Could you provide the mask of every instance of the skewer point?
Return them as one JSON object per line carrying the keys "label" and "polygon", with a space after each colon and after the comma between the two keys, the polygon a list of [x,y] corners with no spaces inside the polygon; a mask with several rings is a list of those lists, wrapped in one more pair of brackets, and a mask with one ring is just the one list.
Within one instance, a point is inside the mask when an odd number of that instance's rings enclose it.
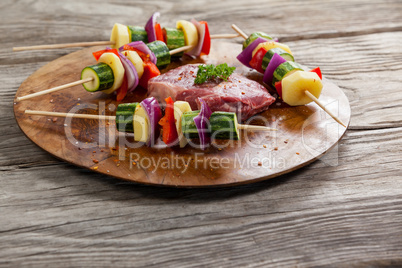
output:
{"label": "skewer point", "polygon": [[234,24],[231,25],[232,29],[233,29],[241,36],[245,39],[249,38],[248,37],[241,29]]}
{"label": "skewer point", "polygon": [[45,90],[34,93],[20,97],[17,97],[16,100],[17,102],[23,100],[29,99],[35,97],[50,93],[67,88],[75,86],[89,82],[93,80],[93,78],[89,78],[80,80],[74,82],[59,86]]}
{"label": "skewer point", "polygon": [[337,122],[341,125],[347,128],[347,127],[339,118],[326,108],[325,108],[324,104],[319,101],[315,96],[308,91],[306,89],[305,94],[320,107],[328,114]]}

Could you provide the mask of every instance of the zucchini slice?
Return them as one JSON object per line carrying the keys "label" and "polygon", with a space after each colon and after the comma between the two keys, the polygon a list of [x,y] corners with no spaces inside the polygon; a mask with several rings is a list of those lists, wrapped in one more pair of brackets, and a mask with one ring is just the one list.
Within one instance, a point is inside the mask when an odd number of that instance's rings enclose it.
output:
{"label": "zucchini slice", "polygon": [[[179,48],[185,46],[185,42],[184,33],[183,31],[179,29],[169,28],[163,28],[162,30],[164,37],[165,42],[169,50],[171,50]],[[183,54],[183,52],[172,55],[174,57],[181,57]]]}
{"label": "zucchini slice", "polygon": [[81,79],[93,78],[93,80],[89,82],[83,84],[83,86],[87,91],[92,92],[110,89],[113,85],[114,81],[114,77],[112,69],[106,64],[104,63],[98,63],[98,64],[85,67],[82,71],[81,74]]}
{"label": "zucchini slice", "polygon": [[128,132],[133,133],[134,131],[134,115],[136,108],[139,103],[137,102],[135,103],[131,103],[119,104],[116,111],[116,120],[115,118],[116,125],[116,129],[120,132]]}
{"label": "zucchini slice", "polygon": [[268,51],[264,56],[262,63],[262,69],[265,70],[274,54],[277,54],[284,58],[285,60],[290,61],[294,61],[294,56],[281,48],[277,47],[269,50]]}
{"label": "zucchini slice", "polygon": [[121,85],[123,81],[125,71],[123,66],[118,56],[117,56],[113,53],[107,52],[103,54],[102,54],[98,61],[106,64],[112,69],[114,78],[114,82],[111,88],[103,91],[108,94],[109,94],[113,92],[118,89]]}
{"label": "zucchini slice", "polygon": [[[213,112],[209,120],[209,123],[211,138],[216,139],[229,139],[238,140],[239,138],[237,117],[235,113],[225,112]],[[181,127],[183,135],[188,139],[199,138],[198,131],[196,126],[194,122],[194,117],[198,115],[200,111],[196,111],[188,112],[183,113],[181,120]]]}
{"label": "zucchini slice", "polygon": [[200,110],[184,112],[181,118],[181,129],[183,134],[185,138],[190,139],[198,139],[199,137],[198,130],[194,122],[194,117],[195,117],[200,113]]}
{"label": "zucchini slice", "polygon": [[282,80],[283,79],[287,76],[297,71],[303,71],[303,69],[301,65],[295,62],[290,61],[286,61],[278,66],[275,70],[273,74],[272,84],[274,88],[275,87],[275,83]]}
{"label": "zucchini slice", "polygon": [[256,39],[259,37],[269,40],[270,40],[274,39],[270,36],[262,32],[254,32],[243,42],[243,46],[242,50],[243,50]]}
{"label": "zucchini slice", "polygon": [[238,140],[239,138],[238,127],[237,114],[230,112],[226,112],[218,111],[212,113],[209,120],[211,128],[211,138],[216,139],[223,139]]}
{"label": "zucchini slice", "polygon": [[129,33],[130,42],[139,41],[141,41],[145,43],[148,43],[148,36],[146,31],[144,27],[136,26],[127,26]]}
{"label": "zucchini slice", "polygon": [[157,61],[156,66],[160,69],[165,67],[170,64],[171,60],[171,56],[169,52],[169,50],[165,43],[161,41],[155,41],[153,42],[147,44],[147,45],[149,48],[155,55],[157,59]]}

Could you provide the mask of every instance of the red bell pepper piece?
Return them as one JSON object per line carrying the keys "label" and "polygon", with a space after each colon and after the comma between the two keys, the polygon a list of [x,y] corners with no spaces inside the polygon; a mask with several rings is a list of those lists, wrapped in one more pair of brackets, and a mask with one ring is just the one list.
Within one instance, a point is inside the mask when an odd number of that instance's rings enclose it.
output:
{"label": "red bell pepper piece", "polygon": [[167,43],[166,42],[164,39],[163,33],[161,27],[159,23],[156,23],[155,26],[155,32],[157,40]]}
{"label": "red bell pepper piece", "polygon": [[126,74],[125,73],[122,84],[118,90],[117,88],[117,93],[116,100],[119,102],[123,100],[127,94],[128,88],[128,82]]}
{"label": "red bell pepper piece", "polygon": [[275,88],[280,98],[282,98],[282,82],[280,81],[276,82],[275,83]]}
{"label": "red bell pepper piece", "polygon": [[162,30],[163,39],[165,43],[166,45],[168,41],[167,39],[169,39],[167,37],[167,33],[165,28],[163,29]]}
{"label": "red bell pepper piece", "polygon": [[103,53],[107,53],[106,52],[115,54],[118,58],[119,57],[119,53],[118,53],[117,49],[113,48],[109,48],[105,49],[93,52],[92,55],[94,55],[94,56],[97,62],[99,60],[100,56],[102,56]]}
{"label": "red bell pepper piece", "polygon": [[113,53],[119,57],[119,55],[117,49],[107,49],[98,51],[92,53],[96,60],[98,61],[102,54],[107,53],[105,52],[112,53]]}
{"label": "red bell pepper piece", "polygon": [[267,50],[263,47],[259,49],[252,58],[250,62],[249,61],[250,66],[256,70],[261,73],[264,73],[264,71],[262,68],[262,62],[264,57],[267,52]]}
{"label": "red bell pepper piece", "polygon": [[143,61],[144,62],[150,61],[150,57],[149,54],[147,54],[139,50],[128,45],[124,45],[123,50],[128,50],[137,52],[140,57]]}
{"label": "red bell pepper piece", "polygon": [[319,67],[317,67],[309,71],[312,72],[318,73],[317,74],[320,78],[322,81],[322,75],[321,71]]}
{"label": "red bell pepper piece", "polygon": [[156,65],[150,61],[144,61],[144,71],[142,76],[140,80],[139,81],[139,85],[144,88],[147,89],[148,85],[148,81],[152,78],[160,75],[160,72]]}
{"label": "red bell pepper piece", "polygon": [[209,55],[210,51],[211,44],[211,40],[209,30],[208,25],[206,21],[201,21],[198,23],[205,25],[205,31],[203,44],[201,50],[201,55]]}
{"label": "red bell pepper piece", "polygon": [[165,111],[165,116],[160,119],[159,123],[162,127],[162,138],[163,142],[169,146],[171,146],[178,141],[178,134],[175,123],[174,112],[174,103],[171,97],[169,97],[165,99],[166,104]]}

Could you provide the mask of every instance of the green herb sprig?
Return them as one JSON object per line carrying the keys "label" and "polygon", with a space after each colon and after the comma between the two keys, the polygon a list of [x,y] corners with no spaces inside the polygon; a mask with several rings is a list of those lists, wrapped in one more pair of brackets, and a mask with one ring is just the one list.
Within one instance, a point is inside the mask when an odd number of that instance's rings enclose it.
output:
{"label": "green herb sprig", "polygon": [[197,73],[197,76],[194,82],[196,84],[200,84],[204,83],[209,80],[213,80],[218,78],[227,81],[227,78],[233,73],[236,68],[237,67],[230,67],[226,64],[228,63],[224,63],[216,66],[212,65],[199,65]]}

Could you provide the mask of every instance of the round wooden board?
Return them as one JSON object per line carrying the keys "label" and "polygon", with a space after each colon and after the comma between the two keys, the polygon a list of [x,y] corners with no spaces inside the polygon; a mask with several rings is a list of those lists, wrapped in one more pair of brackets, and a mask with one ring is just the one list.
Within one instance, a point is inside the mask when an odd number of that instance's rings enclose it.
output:
{"label": "round wooden board", "polygon": [[[81,85],[24,101],[14,104],[15,117],[21,129],[30,140],[56,157],[76,165],[119,178],[144,184],[185,187],[227,186],[255,182],[275,177],[293,171],[314,161],[334,147],[345,133],[346,129],[338,124],[314,103],[298,107],[289,107],[279,102],[275,103],[265,112],[251,119],[250,124],[263,124],[279,129],[273,132],[241,132],[241,139],[237,141],[220,141],[204,151],[188,146],[184,148],[151,148],[144,146],[139,147],[133,140],[132,136],[117,132],[113,121],[109,122],[95,120],[55,118],[40,116],[29,116],[23,113],[26,109],[35,110],[113,115],[116,105],[114,98],[103,93],[87,93]],[[103,47],[94,47],[75,52],[53,61],[39,69],[22,83],[16,94],[18,97],[78,80],[84,67],[95,63],[91,52],[101,49]],[[218,64],[226,62],[230,65],[238,67],[235,71],[261,83],[262,75],[243,66],[236,60],[236,56],[241,50],[241,44],[214,41],[210,55],[201,59],[192,59],[186,56],[180,61],[172,63],[165,71],[183,64],[196,63]],[[351,113],[348,99],[339,87],[324,78],[324,86],[320,100],[330,108],[348,126]],[[139,88],[127,97],[124,102],[140,101],[146,97],[146,90]]]}

